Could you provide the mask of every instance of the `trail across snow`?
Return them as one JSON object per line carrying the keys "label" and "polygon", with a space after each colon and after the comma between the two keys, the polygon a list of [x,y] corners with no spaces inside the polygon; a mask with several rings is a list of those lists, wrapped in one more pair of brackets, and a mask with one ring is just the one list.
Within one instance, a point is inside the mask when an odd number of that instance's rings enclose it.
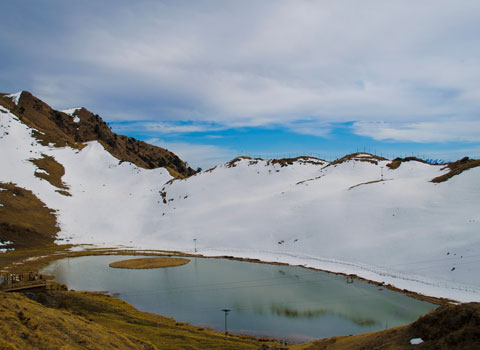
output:
{"label": "trail across snow", "polygon": [[[336,272],[353,273],[365,278],[430,295],[450,298],[461,301],[480,300],[480,168],[474,168],[443,183],[435,184],[429,180],[447,171],[440,167],[412,161],[404,163],[395,171],[386,167],[387,160],[376,163],[354,160],[331,166],[326,162],[313,164],[303,159],[286,166],[266,161],[242,159],[232,166],[225,164],[187,179],[169,182],[172,178],[165,169],[145,170],[112,157],[98,142],[91,142],[82,150],[40,146],[31,135],[31,131],[6,109],[0,106],[0,154],[2,161],[0,182],[13,182],[32,191],[49,207],[56,210],[60,227],[59,242],[151,249],[193,251],[195,238],[198,252],[207,255],[227,255],[309,266]],[[47,181],[34,177],[36,166],[27,159],[41,157],[42,153],[52,156],[67,169],[63,180],[70,188],[71,197],[62,196]]]}

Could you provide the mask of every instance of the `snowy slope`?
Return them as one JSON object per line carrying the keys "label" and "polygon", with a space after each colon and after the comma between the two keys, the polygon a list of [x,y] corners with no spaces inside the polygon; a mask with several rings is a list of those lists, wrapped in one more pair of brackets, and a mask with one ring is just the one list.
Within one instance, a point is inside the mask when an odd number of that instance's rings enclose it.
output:
{"label": "snowy slope", "polygon": [[[461,301],[480,300],[480,168],[472,169],[436,185],[429,180],[446,172],[439,167],[413,161],[404,163],[394,171],[385,166],[389,161],[381,161],[376,164],[352,159],[336,165],[316,160],[300,159],[287,166],[269,161],[242,159],[193,176],[185,180],[174,180],[165,169],[145,170],[126,162],[120,163],[96,142],[91,142],[82,150],[40,146],[31,135],[31,131],[6,109],[0,106],[0,155],[2,162],[0,182],[11,182],[31,190],[50,208],[57,210],[61,242],[107,246],[127,246],[146,249],[165,249],[192,252],[195,238],[199,253],[207,255],[229,255],[304,265],[338,272],[353,273],[366,278],[435,296],[449,297]],[[70,188],[71,197],[61,195],[46,181],[33,176],[37,167],[27,159],[41,157],[42,153],[52,156],[67,169],[63,180]]]}
{"label": "snowy slope", "polygon": [[[0,105],[0,155],[2,162],[0,174],[0,182],[12,182],[21,187],[29,189],[49,207],[58,211],[57,220],[61,226],[60,238],[68,241],[97,244],[116,245],[128,243],[139,235],[145,234],[149,227],[144,225],[142,217],[149,212],[148,206],[160,198],[158,192],[164,183],[172,178],[166,169],[145,170],[127,162],[121,162],[112,156],[97,142],[91,142],[81,151],[69,148],[53,148],[40,145],[31,135],[32,129],[24,125],[12,114]],[[65,167],[65,174],[62,179],[69,187],[70,197],[64,196],[56,192],[57,189],[44,180],[34,176],[36,166],[27,159],[41,158],[42,154],[52,156]]]}

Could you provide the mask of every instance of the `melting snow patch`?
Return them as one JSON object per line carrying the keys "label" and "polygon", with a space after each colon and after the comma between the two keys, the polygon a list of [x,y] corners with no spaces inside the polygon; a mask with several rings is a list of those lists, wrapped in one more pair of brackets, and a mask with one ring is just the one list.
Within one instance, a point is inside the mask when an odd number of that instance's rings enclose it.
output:
{"label": "melting snow patch", "polygon": [[0,251],[0,253],[5,253],[9,251],[13,251],[15,249],[13,248],[1,248]]}
{"label": "melting snow patch", "polygon": [[4,207],[4,204],[0,204],[0,207]]}
{"label": "melting snow patch", "polygon": [[412,345],[416,345],[421,344],[424,342],[422,338],[414,338],[410,340],[410,344]]}
{"label": "melting snow patch", "polygon": [[78,108],[72,108],[60,111],[62,112],[73,117],[73,114],[78,110],[82,108],[80,107],[76,107]]}
{"label": "melting snow patch", "polygon": [[73,122],[78,123],[80,122],[80,118],[77,116],[75,116],[73,120]]}
{"label": "melting snow patch", "polygon": [[69,251],[73,252],[84,251],[88,249],[88,247],[83,245],[78,245],[80,246],[75,246],[68,249]]}
{"label": "melting snow patch", "polygon": [[21,92],[18,92],[14,94],[10,94],[5,96],[6,97],[11,98],[14,102],[17,106],[18,105],[21,95],[23,91],[19,91]]}
{"label": "melting snow patch", "polygon": [[32,261],[37,260],[41,258],[43,258],[46,256],[39,256],[37,257],[31,257],[24,260],[27,261]]}

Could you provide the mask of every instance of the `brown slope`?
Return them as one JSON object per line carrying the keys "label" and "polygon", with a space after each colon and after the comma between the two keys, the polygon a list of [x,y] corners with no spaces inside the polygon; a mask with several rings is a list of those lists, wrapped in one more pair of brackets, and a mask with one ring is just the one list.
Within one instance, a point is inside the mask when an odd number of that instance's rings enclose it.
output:
{"label": "brown slope", "polygon": [[458,175],[467,170],[480,166],[480,159],[469,159],[467,156],[455,162],[450,162],[441,170],[449,168],[449,172],[442,175],[431,180],[433,183],[438,183],[446,181],[456,175]]}
{"label": "brown slope", "polygon": [[393,170],[394,170],[400,167],[400,165],[404,162],[415,161],[420,162],[426,164],[430,164],[428,163],[422,159],[415,157],[411,156],[413,157],[397,158],[393,159],[387,166],[388,167]]}
{"label": "brown slope", "polygon": [[[384,161],[388,159],[385,158],[380,156],[370,154],[363,152],[356,152],[335,160],[331,162],[328,166],[335,166],[339,164],[341,164],[347,161],[353,160],[358,161],[371,163],[377,165],[379,160],[380,161]],[[368,155],[369,156],[364,156],[364,155]]]}
{"label": "brown slope", "polygon": [[11,350],[37,350],[60,349],[80,350],[84,349],[97,350],[109,349],[130,350],[153,350],[158,348],[148,342],[141,340],[134,336],[122,333],[94,322],[86,318],[65,310],[60,310],[46,307],[19,294],[13,293],[0,293],[0,330],[2,334],[0,341],[0,349]]}
{"label": "brown slope", "polygon": [[25,90],[21,95],[18,105],[13,102],[11,98],[4,97],[6,94],[0,94],[0,104],[11,111],[26,124],[40,131],[34,135],[44,145],[52,143],[59,147],[70,146],[76,148],[84,147],[83,142],[94,141],[99,141],[107,151],[120,160],[131,162],[140,167],[150,169],[161,167],[166,167],[174,177],[184,178],[194,174],[194,170],[173,153],[163,148],[151,145],[133,138],[113,133],[105,121],[96,114],[92,113],[84,108],[77,110],[74,115],[80,119],[80,123],[75,123],[72,117],[62,112],[53,109],[45,103]]}
{"label": "brown slope", "polygon": [[43,247],[53,245],[56,235],[59,230],[54,212],[50,209],[42,202],[30,191],[10,183],[0,183],[0,202],[2,205],[0,208],[0,239],[3,243],[4,241],[13,242],[1,248],[27,249]]}

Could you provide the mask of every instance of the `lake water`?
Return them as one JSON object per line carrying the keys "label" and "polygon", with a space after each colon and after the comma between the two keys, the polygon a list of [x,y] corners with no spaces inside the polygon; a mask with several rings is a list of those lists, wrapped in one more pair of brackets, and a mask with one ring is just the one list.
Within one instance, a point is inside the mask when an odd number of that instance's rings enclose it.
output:
{"label": "lake water", "polygon": [[107,291],[128,302],[140,310],[172,317],[179,321],[212,328],[220,331],[224,331],[224,314],[221,310],[225,308],[231,309],[228,319],[228,331],[260,336],[268,336],[298,342],[339,335],[357,334],[410,323],[437,306],[357,280],[349,284],[344,276],[296,267],[243,262],[224,259],[192,258],[187,265],[162,269],[134,270],[109,268],[109,263],[138,256],[86,256],[55,261],[41,272],[56,276],[55,280],[67,285],[70,290]]}

